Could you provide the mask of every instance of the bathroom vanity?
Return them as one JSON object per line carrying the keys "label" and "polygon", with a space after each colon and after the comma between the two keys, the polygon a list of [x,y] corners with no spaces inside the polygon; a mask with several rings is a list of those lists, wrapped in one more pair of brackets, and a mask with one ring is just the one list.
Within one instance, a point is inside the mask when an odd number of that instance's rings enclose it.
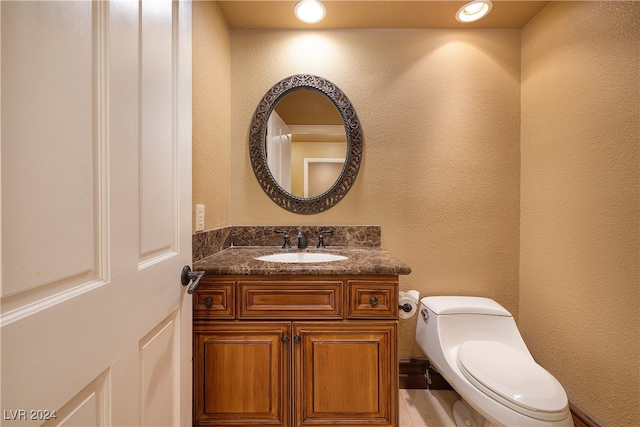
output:
{"label": "bathroom vanity", "polygon": [[193,308],[194,425],[201,426],[398,426],[398,367],[397,344],[398,304],[398,274],[409,274],[410,269],[379,248],[341,248],[322,251],[346,256],[345,260],[327,262],[283,263],[256,260],[264,254],[297,252],[264,247],[260,248],[229,248],[194,263],[194,267],[207,273],[194,293]]}
{"label": "bathroom vanity", "polygon": [[[194,270],[206,273],[193,295],[193,418],[195,426],[316,426],[398,426],[398,366],[397,343],[398,307],[398,275],[410,273],[411,269],[380,249],[380,226],[290,226],[284,227],[234,226],[193,235]],[[257,106],[250,126],[249,139],[250,161],[258,182],[269,198],[284,209],[297,214],[314,214],[328,210],[343,199],[355,181],[362,161],[363,135],[358,117],[349,99],[335,84],[319,76],[301,74],[283,78],[267,92]],[[319,123],[312,117],[329,105],[331,120],[313,128],[330,129],[333,137],[337,123],[343,122],[344,146],[326,159],[344,164],[334,183],[307,194],[300,182],[289,179],[291,169],[281,167],[274,152],[290,153],[290,148],[279,146],[279,138],[268,138],[270,124],[292,118],[286,111],[295,112],[299,123]],[[311,238],[316,239],[318,249],[306,249]],[[281,163],[290,166],[290,154]]]}

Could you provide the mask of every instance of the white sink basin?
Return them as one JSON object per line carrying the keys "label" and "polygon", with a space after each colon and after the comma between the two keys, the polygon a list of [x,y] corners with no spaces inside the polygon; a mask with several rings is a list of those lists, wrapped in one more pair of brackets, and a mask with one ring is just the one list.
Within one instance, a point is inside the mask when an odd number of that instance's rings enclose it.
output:
{"label": "white sink basin", "polygon": [[256,257],[255,259],[262,261],[280,263],[318,263],[338,261],[347,259],[347,256],[325,253],[297,252],[292,252],[290,253],[280,253]]}

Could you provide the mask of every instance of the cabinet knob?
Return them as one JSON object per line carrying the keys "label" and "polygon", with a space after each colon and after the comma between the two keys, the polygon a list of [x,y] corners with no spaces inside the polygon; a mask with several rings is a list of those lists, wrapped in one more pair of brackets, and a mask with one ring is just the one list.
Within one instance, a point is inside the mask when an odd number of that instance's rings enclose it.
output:
{"label": "cabinet knob", "polygon": [[213,301],[211,297],[207,297],[204,301],[205,306],[209,307],[213,305]]}
{"label": "cabinet knob", "polygon": [[281,339],[282,343],[288,343],[290,339],[288,335],[284,335]]}
{"label": "cabinet knob", "polygon": [[376,306],[378,303],[378,299],[375,297],[371,297],[370,302],[370,303],[372,306]]}
{"label": "cabinet knob", "polygon": [[294,336],[294,342],[295,344],[299,344],[301,341],[301,337],[299,335],[295,335],[297,336]]}

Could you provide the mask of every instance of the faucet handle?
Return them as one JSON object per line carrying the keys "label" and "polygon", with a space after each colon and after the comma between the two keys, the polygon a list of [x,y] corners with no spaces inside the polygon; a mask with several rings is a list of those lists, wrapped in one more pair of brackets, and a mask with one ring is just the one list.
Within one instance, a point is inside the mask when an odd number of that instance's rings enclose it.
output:
{"label": "faucet handle", "polygon": [[282,249],[290,249],[291,247],[289,240],[289,236],[288,232],[285,231],[280,229],[275,229],[274,231],[275,233],[284,234],[284,243],[282,247]]}
{"label": "faucet handle", "polygon": [[327,230],[323,230],[319,232],[318,243],[317,248],[326,248],[323,241],[324,235],[325,234],[333,234],[334,232],[334,230],[328,229]]}

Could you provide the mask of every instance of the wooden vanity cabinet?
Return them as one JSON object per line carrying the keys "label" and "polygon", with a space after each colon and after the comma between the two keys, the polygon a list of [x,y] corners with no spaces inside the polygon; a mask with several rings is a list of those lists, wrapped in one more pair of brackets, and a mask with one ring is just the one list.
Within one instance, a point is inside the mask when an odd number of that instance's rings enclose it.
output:
{"label": "wooden vanity cabinet", "polygon": [[[397,426],[398,398],[397,316],[397,276],[315,277],[297,276],[274,278],[267,276],[206,276],[194,294],[194,426],[207,426]],[[230,304],[221,302],[229,295],[236,299]],[[210,297],[208,309],[199,307]],[[234,319],[229,319],[229,304],[232,308]]]}

